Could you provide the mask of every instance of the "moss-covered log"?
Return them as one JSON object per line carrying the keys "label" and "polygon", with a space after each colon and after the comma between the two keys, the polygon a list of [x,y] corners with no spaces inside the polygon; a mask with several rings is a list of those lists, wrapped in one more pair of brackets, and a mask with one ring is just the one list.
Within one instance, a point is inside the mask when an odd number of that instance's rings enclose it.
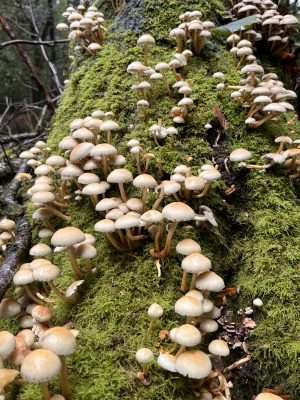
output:
{"label": "moss-covered log", "polygon": [[[227,285],[235,284],[241,287],[238,307],[250,305],[256,296],[261,297],[266,305],[258,316],[259,321],[250,341],[256,373],[249,388],[243,378],[236,381],[237,399],[248,399],[262,387],[279,384],[295,398],[300,395],[299,372],[299,304],[296,297],[299,292],[299,249],[300,233],[299,222],[300,208],[296,191],[287,178],[275,170],[266,174],[256,172],[245,175],[232,196],[225,197],[225,185],[221,184],[201,203],[194,203],[195,208],[204,203],[212,208],[219,222],[219,228],[214,230],[194,229],[176,232],[176,240],[188,235],[199,240],[205,254],[213,260],[215,269],[227,279]],[[224,40],[215,37],[199,58],[193,58],[184,75],[192,81],[194,106],[186,125],[179,129],[179,134],[166,140],[164,146],[156,146],[147,129],[160,117],[167,126],[172,122],[168,112],[178,99],[165,96],[165,86],[158,84],[151,102],[149,120],[143,123],[136,114],[136,95],[130,90],[133,80],[126,72],[127,64],[142,56],[141,50],[136,47],[136,36],[131,32],[119,32],[111,34],[98,56],[85,62],[72,76],[55,117],[48,143],[55,152],[58,143],[67,133],[72,119],[85,116],[99,108],[114,113],[122,129],[113,139],[121,154],[127,154],[126,143],[130,138],[138,138],[145,149],[151,151],[160,160],[163,171],[169,173],[178,163],[189,163],[195,170],[212,157],[222,164],[224,156],[236,147],[245,147],[253,151],[257,159],[274,148],[274,137],[289,130],[285,120],[252,132],[245,129],[243,110],[229,100],[229,93],[216,91],[212,72],[224,71],[228,83],[236,85],[240,78],[236,62],[224,47]],[[95,263],[97,272],[85,282],[79,304],[71,309],[60,303],[55,306],[57,325],[71,319],[80,333],[78,351],[69,360],[75,400],[118,400],[150,400],[193,399],[193,395],[182,378],[151,369],[152,384],[147,389],[134,380],[137,367],[134,357],[136,349],[142,345],[153,345],[157,337],[145,338],[148,326],[146,311],[151,302],[159,302],[166,310],[165,318],[158,325],[155,334],[162,328],[170,328],[170,321],[177,322],[172,306],[179,295],[177,290],[180,280],[179,260],[174,256],[164,262],[160,280],[149,252],[151,244],[147,242],[141,250],[131,254],[116,254],[103,237],[97,238],[98,257]],[[151,63],[170,60],[174,44],[168,36],[169,30],[175,26],[179,14],[189,9],[202,9],[206,17],[217,16],[223,2],[143,0],[136,3],[139,20],[144,22],[137,30],[151,32],[159,42],[151,53]],[[217,104],[231,124],[226,137],[222,139],[219,148],[212,148],[204,125],[213,119],[213,109]],[[97,217],[91,209],[88,201],[84,200],[80,205],[72,204],[68,212],[72,218],[72,223],[91,234]],[[71,271],[67,259],[60,253],[55,255],[55,262],[64,272],[59,284],[64,288],[71,279]],[[20,389],[19,400],[31,400],[37,398],[37,387],[26,385]],[[295,122],[293,129],[299,131],[299,124]]]}

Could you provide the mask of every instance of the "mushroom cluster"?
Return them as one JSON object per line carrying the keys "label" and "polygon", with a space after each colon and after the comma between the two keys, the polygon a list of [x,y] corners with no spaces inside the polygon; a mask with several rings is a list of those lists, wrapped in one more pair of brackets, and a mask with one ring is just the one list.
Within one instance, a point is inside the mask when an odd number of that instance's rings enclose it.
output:
{"label": "mushroom cluster", "polygon": [[[248,110],[247,116],[245,122],[247,126],[254,129],[259,127],[268,121],[273,121],[282,115],[294,111],[294,106],[289,102],[298,98],[295,92],[285,88],[283,82],[279,80],[277,74],[273,73],[265,73],[264,68],[257,62],[256,58],[253,54],[253,43],[245,39],[240,40],[239,36],[236,34],[236,42],[232,42],[233,47],[231,51],[236,57],[240,59],[239,63],[242,67],[240,72],[243,76],[238,86],[228,86],[228,88],[233,90],[230,97]],[[223,82],[222,90],[227,87]],[[230,38],[235,35],[234,33]]]}
{"label": "mushroom cluster", "polygon": [[[50,400],[50,395],[48,383],[58,376],[60,377],[62,395],[60,399],[71,400],[71,389],[69,383],[65,358],[75,352],[76,348],[76,338],[78,335],[78,331],[67,327],[48,327],[44,325],[39,329],[26,327],[18,332],[16,336],[7,331],[0,331],[0,395],[4,395],[6,387],[11,383],[17,380],[19,375],[23,378],[18,384],[27,383],[39,384],[41,387],[43,400]],[[46,313],[36,309],[42,306],[36,306],[32,308],[32,313],[41,316]]]}
{"label": "mushroom cluster", "polygon": [[68,33],[68,37],[73,45],[74,54],[88,54],[93,56],[99,51],[104,40],[105,29],[104,24],[105,22],[103,13],[99,11],[97,7],[93,6],[87,7],[82,3],[75,8],[70,5],[63,14],[63,16],[67,21],[57,24],[56,28],[59,32]]}
{"label": "mushroom cluster", "polygon": [[[201,398],[206,394],[207,398],[217,397],[229,399],[232,383],[227,381],[221,370],[223,363],[220,358],[229,356],[230,352],[228,344],[220,338],[207,340],[207,336],[218,331],[218,324],[216,320],[221,316],[221,310],[213,303],[212,295],[222,291],[225,287],[223,279],[211,270],[212,266],[210,259],[201,253],[201,246],[194,240],[187,238],[177,243],[176,252],[182,258],[181,267],[183,271],[181,291],[185,294],[177,300],[174,308],[176,314],[185,319],[183,324],[172,328],[163,339],[165,343],[170,349],[160,347],[160,353],[157,359],[157,364],[164,370],[184,376],[198,382],[197,389]],[[148,372],[148,366],[154,359],[154,353],[149,348],[140,348],[136,353],[136,360],[142,367],[142,371],[137,376],[143,382],[147,382]],[[153,333],[154,321],[162,317],[164,309],[158,304],[152,304],[147,311],[151,321],[148,333]],[[208,353],[204,352],[204,347],[207,343]],[[190,284],[188,282],[188,275],[192,276]],[[174,344],[170,347],[167,343]]]}
{"label": "mushroom cluster", "polygon": [[284,50],[289,50],[290,44],[290,38],[298,31],[299,21],[294,15],[287,14],[283,15],[279,12],[277,4],[271,0],[242,0],[234,4],[231,11],[234,19],[238,19],[252,15],[255,15],[256,19],[254,26],[247,29],[241,28],[240,35],[232,34],[228,39],[228,43],[232,44],[234,47],[239,37],[248,40],[254,44],[258,41],[263,40],[269,44],[271,52],[278,53]]}
{"label": "mushroom cluster", "polygon": [[5,217],[0,220],[0,262],[2,261],[6,251],[7,247],[7,245],[13,242],[15,237],[15,233],[16,227],[15,221],[6,217]]}

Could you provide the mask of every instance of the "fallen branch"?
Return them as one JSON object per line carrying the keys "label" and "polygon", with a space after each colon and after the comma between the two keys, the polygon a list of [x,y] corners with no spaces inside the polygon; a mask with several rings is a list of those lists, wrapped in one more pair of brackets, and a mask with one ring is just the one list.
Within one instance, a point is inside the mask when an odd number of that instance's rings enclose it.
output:
{"label": "fallen branch", "polygon": [[42,45],[50,47],[53,47],[58,44],[64,44],[69,42],[69,39],[65,39],[50,41],[29,40],[24,39],[17,39],[13,40],[0,43],[0,50],[1,50],[8,46],[19,44],[38,45],[38,46]]}
{"label": "fallen branch", "polygon": [[[17,194],[21,183],[14,178],[8,187],[8,188],[3,194],[3,199],[5,199],[5,203],[4,214],[15,220],[16,224],[16,234],[14,243],[8,246],[6,252],[4,261],[0,269],[0,300],[3,298],[12,281],[14,275],[20,265],[28,254],[28,252],[30,245],[30,226],[21,206],[20,205],[17,200]],[[18,173],[26,172],[27,168],[25,161],[20,167]]]}

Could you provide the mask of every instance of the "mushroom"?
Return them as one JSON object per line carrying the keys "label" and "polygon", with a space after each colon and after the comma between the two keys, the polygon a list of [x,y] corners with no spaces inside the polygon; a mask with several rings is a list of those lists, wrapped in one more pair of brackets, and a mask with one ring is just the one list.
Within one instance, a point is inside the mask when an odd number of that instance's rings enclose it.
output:
{"label": "mushroom", "polygon": [[16,340],[14,336],[10,332],[6,331],[0,331],[0,359],[5,360],[12,354],[15,349],[16,345]]}
{"label": "mushroom", "polygon": [[109,241],[113,246],[113,247],[119,251],[124,251],[123,245],[113,236],[113,232],[115,232],[116,231],[115,222],[109,219],[102,219],[96,223],[94,227],[95,231],[99,232],[104,233],[107,238]]}
{"label": "mushroom", "polygon": [[132,174],[129,170],[125,169],[115,169],[108,175],[107,180],[110,183],[118,184],[119,189],[122,201],[125,202],[127,201],[127,196],[124,188],[124,184],[132,182],[133,178]]}
{"label": "mushroom", "polygon": [[148,64],[148,59],[149,51],[151,47],[155,46],[155,39],[149,34],[144,34],[138,39],[137,44],[137,45],[143,48],[144,54],[144,65],[147,66]]}
{"label": "mushroom", "polygon": [[174,202],[169,204],[163,208],[162,213],[164,218],[171,222],[168,232],[164,248],[160,253],[160,257],[165,257],[169,255],[171,247],[171,242],[175,232],[178,223],[191,220],[195,217],[195,213],[192,208],[184,203],[180,202]]}
{"label": "mushroom", "polygon": [[2,394],[3,394],[5,390],[6,386],[7,386],[14,381],[19,374],[19,371],[12,369],[10,369],[0,368],[0,399],[1,398],[5,399],[4,395],[3,398],[1,395]]}
{"label": "mushroom", "polygon": [[179,355],[176,359],[176,369],[178,373],[186,377],[194,379],[203,379],[207,377],[210,373],[212,369],[211,361],[208,355],[201,351],[187,351]]}
{"label": "mushroom", "polygon": [[157,182],[151,175],[147,174],[140,174],[142,175],[138,175],[133,181],[133,186],[135,186],[135,187],[143,190],[142,199],[142,201],[145,207],[147,200],[147,196],[149,189],[154,188],[158,185]]}
{"label": "mushroom", "polygon": [[62,393],[66,400],[71,400],[71,391],[68,379],[67,367],[66,364],[65,357],[73,354],[76,348],[76,343],[75,338],[71,331],[64,327],[55,327],[46,331],[40,340],[40,343],[43,348],[51,351],[60,357],[61,365],[60,376],[61,374],[61,381]]}
{"label": "mushroom", "polygon": [[182,260],[181,267],[184,271],[181,283],[181,291],[185,292],[187,289],[187,274],[192,272],[193,276],[191,283],[190,289],[194,289],[197,275],[209,271],[211,268],[211,261],[206,257],[200,253],[192,253],[187,256]]}
{"label": "mushroom", "polygon": [[148,334],[149,336],[152,331],[154,326],[155,321],[161,318],[163,314],[163,309],[159,304],[155,303],[154,303],[152,304],[151,304],[147,311],[148,315],[151,320],[148,330]]}
{"label": "mushroom", "polygon": [[38,349],[33,351],[26,356],[22,364],[21,369],[21,374],[24,380],[30,383],[40,384],[42,389],[43,396],[43,400],[50,400],[50,395],[48,387],[48,382],[60,373],[61,369],[61,362],[57,355],[51,351],[42,349]]}
{"label": "mushroom", "polygon": [[80,229],[73,227],[66,227],[61,229],[60,229],[55,232],[51,239],[51,244],[54,246],[62,246],[66,248],[68,253],[69,257],[74,273],[75,277],[79,279],[81,278],[81,271],[76,259],[74,245],[80,243],[86,239],[83,233]]}
{"label": "mushroom", "polygon": [[107,141],[110,145],[111,144],[112,138],[112,132],[120,129],[119,125],[115,122],[111,120],[105,120],[101,125],[100,130],[107,133]]}
{"label": "mushroom", "polygon": [[146,348],[140,348],[136,353],[136,359],[138,363],[142,366],[144,376],[147,376],[148,372],[148,370],[147,365],[151,363],[154,359],[154,357],[153,353],[150,349]]}

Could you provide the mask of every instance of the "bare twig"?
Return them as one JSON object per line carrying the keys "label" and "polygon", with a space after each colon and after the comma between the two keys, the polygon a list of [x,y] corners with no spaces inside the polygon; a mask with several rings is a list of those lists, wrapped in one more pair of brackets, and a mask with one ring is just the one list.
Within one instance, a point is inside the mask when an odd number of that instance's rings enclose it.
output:
{"label": "bare twig", "polygon": [[0,50],[1,50],[8,46],[19,44],[38,45],[38,46],[42,45],[44,46],[53,47],[57,45],[58,44],[65,44],[69,42],[69,39],[64,39],[52,41],[33,40],[21,39],[16,39],[14,40],[8,41],[0,43]]}

